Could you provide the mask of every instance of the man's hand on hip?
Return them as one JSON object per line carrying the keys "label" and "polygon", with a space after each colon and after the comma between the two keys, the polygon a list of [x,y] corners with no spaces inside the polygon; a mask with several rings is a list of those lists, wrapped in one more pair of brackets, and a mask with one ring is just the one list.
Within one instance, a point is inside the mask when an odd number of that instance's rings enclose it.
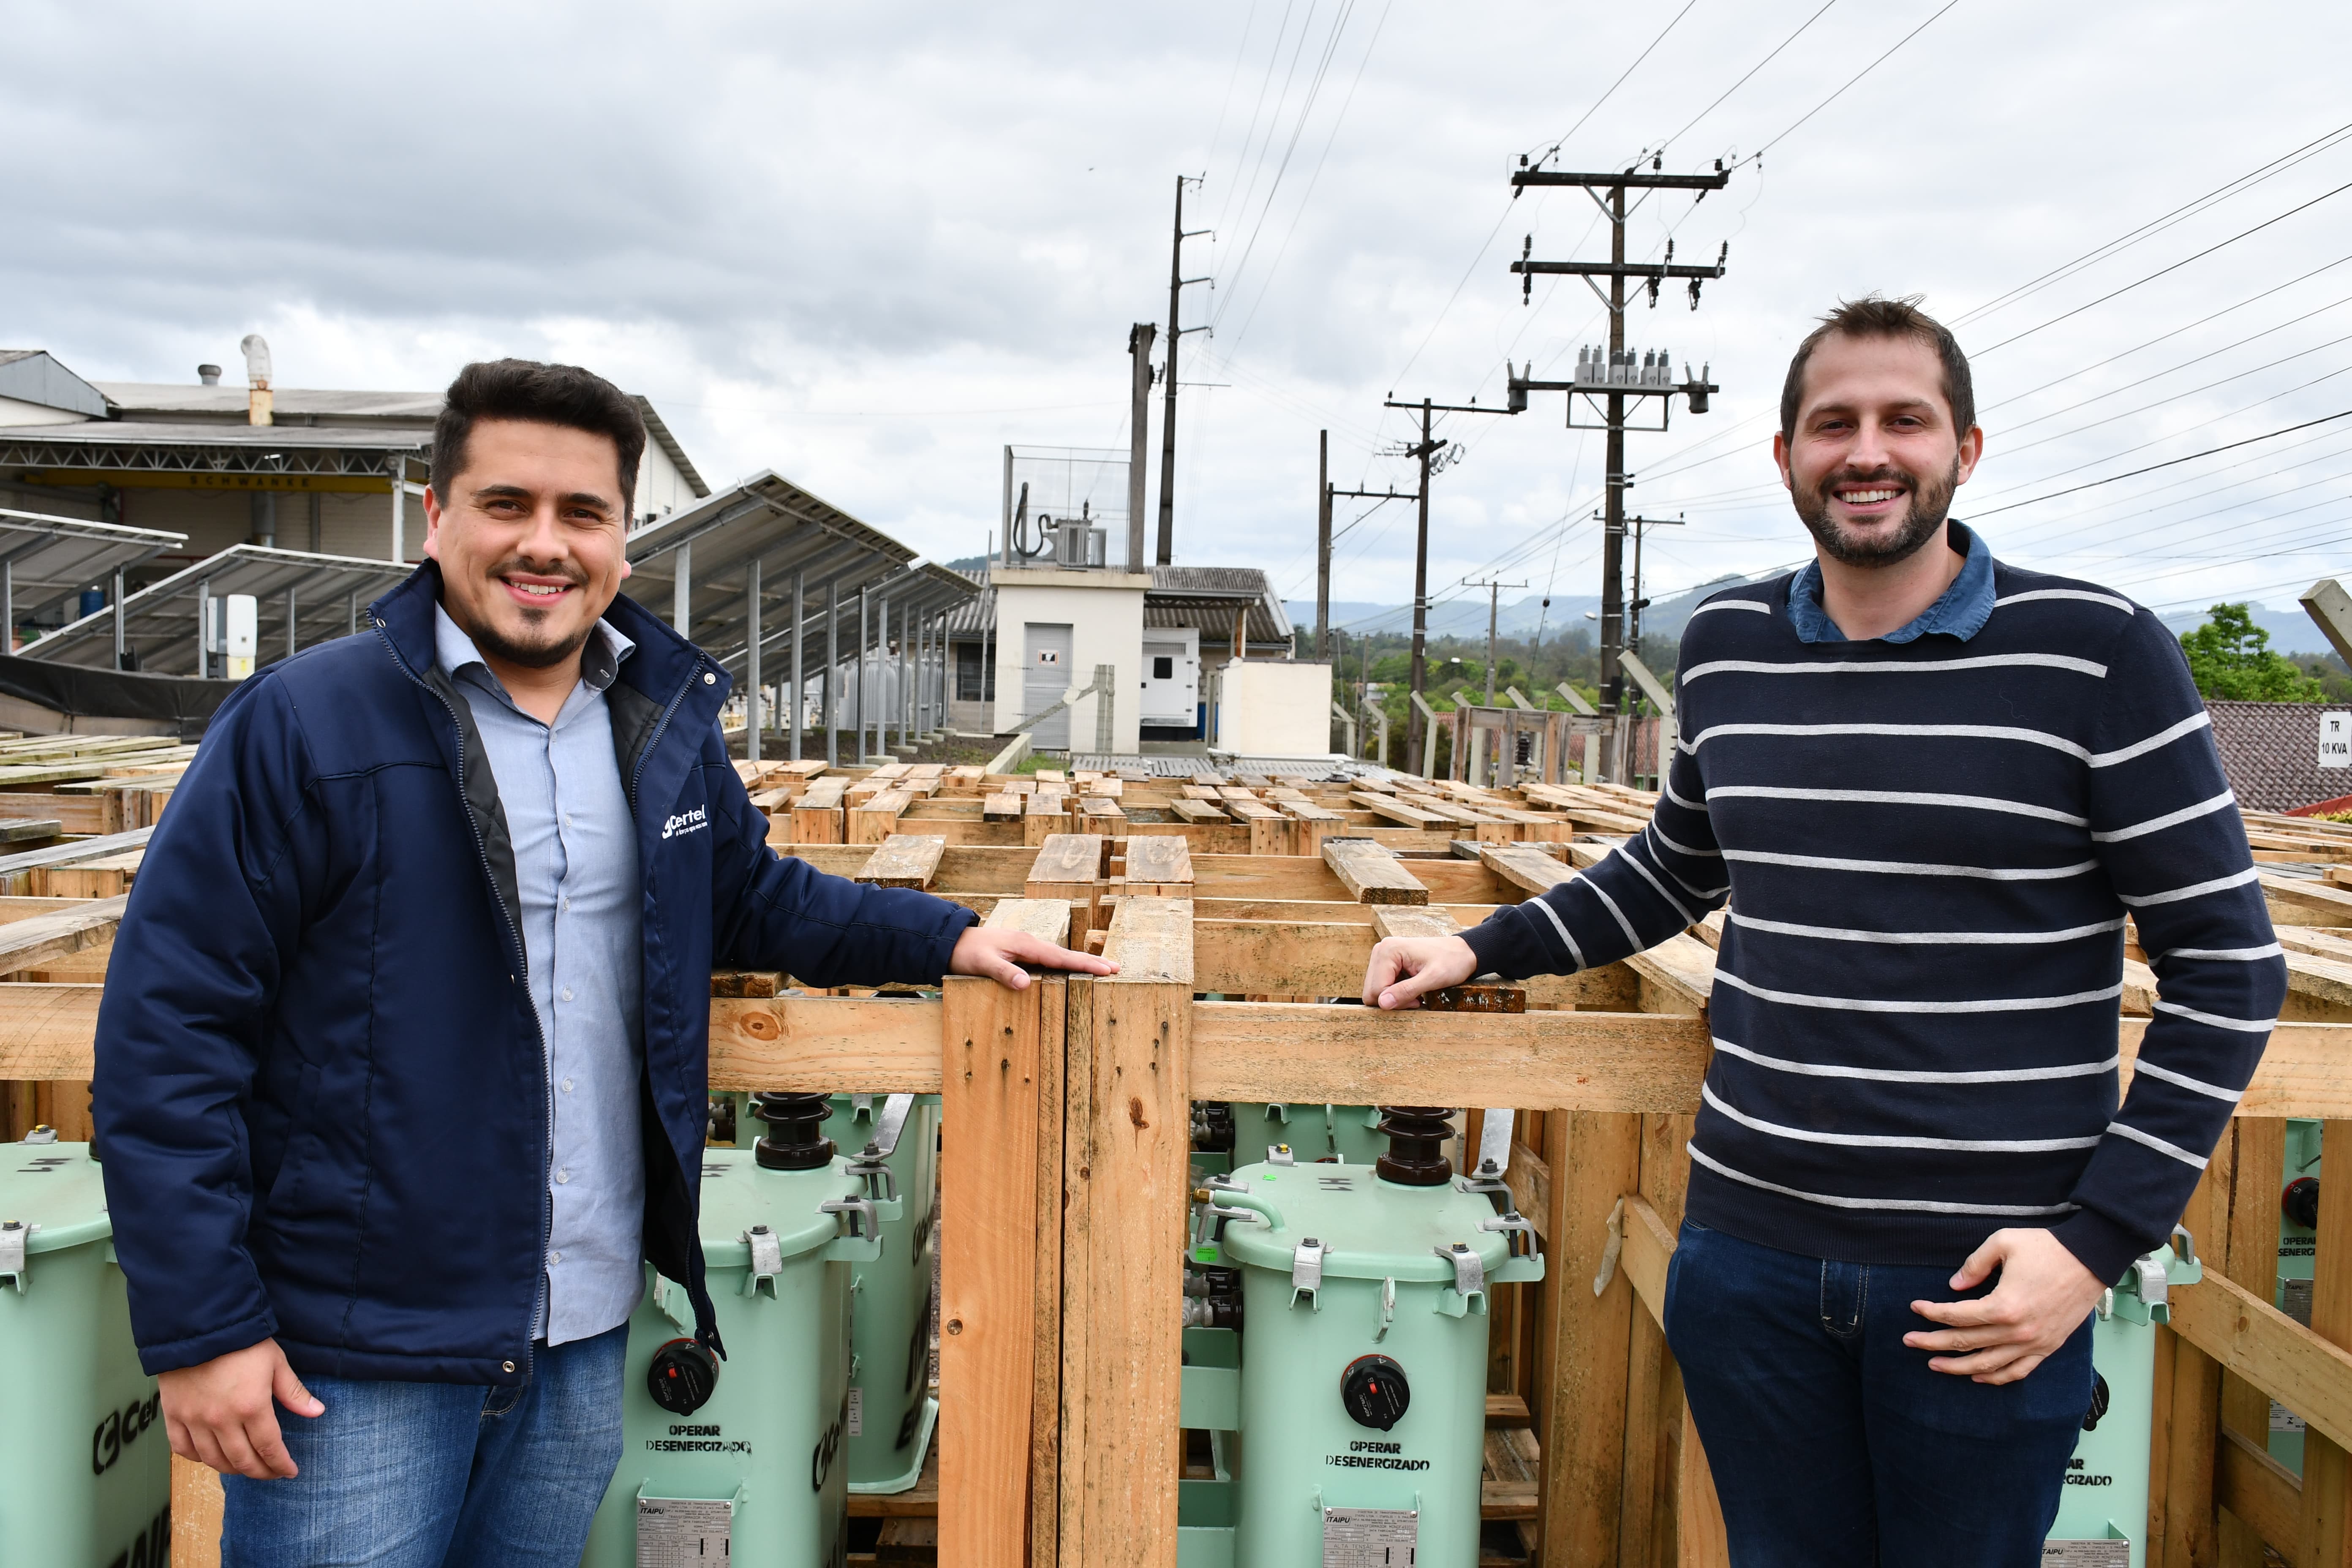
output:
{"label": "man's hand on hip", "polygon": [[308,1418],[324,1414],[325,1406],[303,1386],[273,1338],[198,1365],[163,1373],[158,1379],[161,1405],[172,1451],[220,1471],[258,1479],[293,1478],[299,1470],[283,1445],[274,1403]]}
{"label": "man's hand on hip", "polygon": [[1935,1353],[1928,1364],[1934,1370],[1995,1385],[2021,1380],[2065,1342],[2093,1310],[2106,1287],[2046,1229],[2012,1227],[1993,1233],[1967,1260],[1950,1281],[1953,1289],[1972,1289],[1999,1268],[2001,1277],[1993,1290],[1981,1298],[1952,1302],[1914,1301],[1913,1311],[1948,1329],[1907,1332],[1905,1344]]}
{"label": "man's hand on hip", "polygon": [[1116,973],[1119,965],[1104,958],[1068,949],[1021,931],[976,925],[966,930],[958,940],[951,957],[950,973],[992,979],[1009,989],[1017,991],[1028,987],[1031,980],[1023,964],[1099,975]]}
{"label": "man's hand on hip", "polygon": [[1467,982],[1476,972],[1477,961],[1469,944],[1459,936],[1388,938],[1377,942],[1370,961],[1363,988],[1363,1003],[1388,1010],[1414,1007],[1423,994]]}

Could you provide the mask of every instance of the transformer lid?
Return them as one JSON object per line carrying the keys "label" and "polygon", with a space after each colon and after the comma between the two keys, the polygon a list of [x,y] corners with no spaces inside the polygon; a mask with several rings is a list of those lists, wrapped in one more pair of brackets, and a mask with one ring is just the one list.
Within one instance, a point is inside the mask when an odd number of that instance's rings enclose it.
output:
{"label": "transformer lid", "polygon": [[[1225,1256],[1241,1263],[1289,1275],[1298,1242],[1312,1237],[1323,1245],[1322,1278],[1383,1279],[1454,1285],[1455,1267],[1436,1254],[1458,1243],[1469,1245],[1489,1276],[1509,1258],[1507,1235],[1478,1227],[1496,1215],[1487,1197],[1446,1186],[1414,1189],[1379,1180],[1371,1165],[1310,1163],[1281,1166],[1255,1163],[1235,1168],[1231,1176],[1245,1206],[1263,1205],[1280,1216],[1272,1226],[1236,1219],[1225,1224],[1222,1244]],[[1231,1195],[1221,1190],[1219,1203],[1231,1202]]]}
{"label": "transformer lid", "polygon": [[751,1249],[742,1238],[754,1226],[768,1226],[785,1261],[819,1249],[844,1231],[835,1215],[819,1210],[824,1202],[863,1194],[862,1182],[845,1173],[846,1159],[838,1156],[825,1168],[804,1171],[767,1170],[758,1166],[751,1149],[706,1148],[701,1183],[699,1231],[707,1268],[743,1269],[751,1265]]}
{"label": "transformer lid", "polygon": [[35,1227],[23,1242],[26,1254],[37,1254],[109,1239],[111,1234],[100,1164],[90,1159],[87,1142],[0,1142],[0,1224],[11,1222]]}

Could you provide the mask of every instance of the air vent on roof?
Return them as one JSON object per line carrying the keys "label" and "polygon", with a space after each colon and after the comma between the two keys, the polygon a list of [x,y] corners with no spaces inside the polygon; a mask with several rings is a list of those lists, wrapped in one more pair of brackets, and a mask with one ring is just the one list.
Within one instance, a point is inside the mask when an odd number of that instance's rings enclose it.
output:
{"label": "air vent on roof", "polygon": [[211,363],[203,363],[196,368],[202,384],[209,386],[219,385],[223,372],[219,365]]}

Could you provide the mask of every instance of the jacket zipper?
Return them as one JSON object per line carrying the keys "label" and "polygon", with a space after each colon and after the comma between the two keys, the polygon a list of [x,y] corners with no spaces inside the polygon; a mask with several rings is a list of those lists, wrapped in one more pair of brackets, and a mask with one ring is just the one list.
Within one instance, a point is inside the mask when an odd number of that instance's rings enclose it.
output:
{"label": "jacket zipper", "polygon": [[[415,674],[399,654],[379,617],[374,629],[401,672],[440,702],[457,733],[455,780],[463,813],[475,843],[479,862],[513,940],[518,963],[516,983],[529,986],[519,977],[528,973],[528,957],[511,912],[506,910],[465,790],[463,752],[464,724],[448,699]],[[551,1048],[533,1005],[531,1012],[535,1034],[541,1043],[542,1094],[546,1135],[543,1144],[541,1195],[541,1240],[537,1255],[540,1260],[531,1321],[535,1325],[547,1307],[547,1255],[551,1240],[551,1194],[548,1188],[552,1159],[553,1121]],[[523,1367],[526,1384],[534,1368],[533,1342],[527,1331],[523,1351]]]}

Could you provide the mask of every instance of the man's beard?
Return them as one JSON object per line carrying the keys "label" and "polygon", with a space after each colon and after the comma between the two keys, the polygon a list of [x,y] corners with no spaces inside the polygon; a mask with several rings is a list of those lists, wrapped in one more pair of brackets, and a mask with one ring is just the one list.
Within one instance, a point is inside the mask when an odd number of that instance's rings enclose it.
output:
{"label": "man's beard", "polygon": [[[503,637],[493,627],[487,625],[470,631],[478,650],[516,666],[528,668],[549,668],[564,662],[582,647],[594,628],[591,620],[571,637],[556,642],[517,643]],[[585,586],[585,575],[569,564],[542,568],[517,558],[499,563],[490,574],[494,583],[512,570],[539,575],[562,577],[575,592]],[[546,612],[524,609],[526,626],[535,626],[544,619]]]}
{"label": "man's beard", "polygon": [[[1942,529],[1960,477],[1957,456],[1948,475],[1932,484],[1891,465],[1883,465],[1866,473],[1844,468],[1826,476],[1813,487],[1799,492],[1794,499],[1795,510],[1823,551],[1835,560],[1851,567],[1879,568],[1894,565],[1912,556]],[[1909,508],[1897,531],[1884,542],[1855,537],[1843,531],[1831,516],[1829,489],[1836,484],[1874,482],[1901,486],[1909,492]]]}

